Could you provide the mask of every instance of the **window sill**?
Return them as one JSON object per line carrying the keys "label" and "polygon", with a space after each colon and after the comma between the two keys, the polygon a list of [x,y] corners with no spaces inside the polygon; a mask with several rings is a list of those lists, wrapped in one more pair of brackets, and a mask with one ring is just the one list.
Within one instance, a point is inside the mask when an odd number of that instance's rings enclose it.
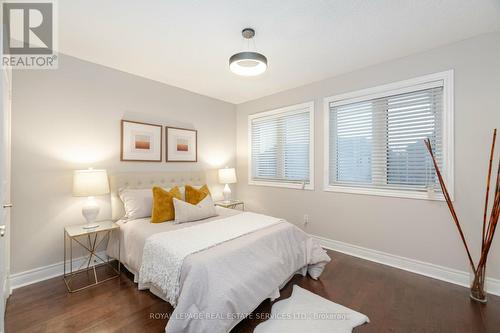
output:
{"label": "window sill", "polygon": [[276,187],[283,188],[287,188],[303,190],[314,190],[314,184],[306,184],[304,188],[303,189],[303,184],[299,183],[276,182],[258,181],[253,180],[249,180],[248,183],[250,185],[261,186]]}
{"label": "window sill", "polygon": [[[327,185],[324,189],[324,191],[329,192],[335,192],[355,194],[370,195],[392,197],[402,198],[423,200],[438,201],[445,201],[443,194],[439,192],[413,192],[409,191],[386,189],[369,188],[355,187],[332,185]],[[452,202],[453,200],[453,194],[452,196]]]}

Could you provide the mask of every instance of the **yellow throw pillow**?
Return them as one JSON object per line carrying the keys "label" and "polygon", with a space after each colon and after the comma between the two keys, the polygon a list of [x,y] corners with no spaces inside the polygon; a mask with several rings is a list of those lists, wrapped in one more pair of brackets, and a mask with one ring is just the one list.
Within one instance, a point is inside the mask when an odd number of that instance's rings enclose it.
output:
{"label": "yellow throw pillow", "polygon": [[177,186],[167,191],[160,187],[153,187],[153,203],[151,219],[151,223],[159,223],[174,220],[175,214],[173,203],[173,198],[181,199],[181,192]]}
{"label": "yellow throw pillow", "polygon": [[208,185],[204,185],[199,189],[197,189],[189,185],[185,185],[185,201],[191,204],[196,205],[208,195],[210,195],[210,192],[207,186]]}

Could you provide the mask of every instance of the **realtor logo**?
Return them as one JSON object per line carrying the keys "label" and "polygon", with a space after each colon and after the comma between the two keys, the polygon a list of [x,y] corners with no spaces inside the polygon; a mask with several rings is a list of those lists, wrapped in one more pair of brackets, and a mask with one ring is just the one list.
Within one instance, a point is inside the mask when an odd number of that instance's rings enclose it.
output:
{"label": "realtor logo", "polygon": [[2,33],[2,67],[11,67],[15,69],[52,69],[57,68],[57,56],[54,51],[55,45],[55,36],[54,3],[51,1],[35,2],[2,2],[2,9],[3,26]]}

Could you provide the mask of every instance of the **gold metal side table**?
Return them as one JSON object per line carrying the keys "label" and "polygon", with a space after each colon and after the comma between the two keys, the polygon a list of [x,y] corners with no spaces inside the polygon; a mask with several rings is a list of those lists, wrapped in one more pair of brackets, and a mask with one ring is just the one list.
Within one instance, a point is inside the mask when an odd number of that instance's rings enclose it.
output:
{"label": "gold metal side table", "polygon": [[[101,257],[101,255],[96,252],[106,239],[109,242],[112,233],[119,230],[119,225],[110,220],[96,222],[100,225],[96,228],[88,229],[83,228],[86,224],[76,225],[72,225],[64,227],[64,273],[63,278],[69,292],[76,292],[99,284],[112,279],[119,277],[121,272],[120,255],[120,237],[118,237],[118,268],[113,267],[110,262],[109,257],[106,256],[106,260]],[[93,271],[94,279],[95,282],[76,289],[71,287],[71,282],[75,276],[81,273],[90,271]],[[74,258],[73,257],[73,242],[77,243],[82,248],[88,253],[89,257],[82,261],[77,270],[73,271]],[[97,260],[101,261],[98,266],[107,265],[117,274],[99,281],[96,270]],[[69,241],[69,272],[66,271],[68,258],[67,251]]]}
{"label": "gold metal side table", "polygon": [[231,209],[236,209],[237,206],[241,206],[241,210],[244,211],[245,209],[244,202],[240,200],[230,200],[226,201],[224,200],[220,200],[222,201],[217,201],[213,203],[217,206],[218,206]]}

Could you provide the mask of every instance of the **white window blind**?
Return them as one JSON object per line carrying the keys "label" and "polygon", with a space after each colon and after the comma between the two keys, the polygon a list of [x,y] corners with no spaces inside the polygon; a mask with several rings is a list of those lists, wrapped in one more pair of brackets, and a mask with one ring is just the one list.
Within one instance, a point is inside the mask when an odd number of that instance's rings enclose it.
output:
{"label": "white window blind", "polygon": [[312,119],[313,107],[311,102],[278,110],[252,115],[249,120],[251,158],[250,163],[250,182],[266,182],[270,185],[286,184],[311,185],[311,170],[312,162],[311,158],[312,140]]}
{"label": "white window blind", "polygon": [[439,165],[442,171],[450,165],[445,163],[445,145],[443,141],[445,137],[444,114],[444,81],[416,85],[414,90],[406,87],[398,92],[392,91],[386,95],[380,92],[368,97],[357,97],[345,100],[328,102],[328,182],[327,186],[332,190],[336,187],[348,187],[354,190],[348,192],[356,192],[356,188],[365,189],[360,192],[370,194],[369,189],[389,191],[427,194],[441,191],[432,162],[423,142],[426,138],[430,139]]}

